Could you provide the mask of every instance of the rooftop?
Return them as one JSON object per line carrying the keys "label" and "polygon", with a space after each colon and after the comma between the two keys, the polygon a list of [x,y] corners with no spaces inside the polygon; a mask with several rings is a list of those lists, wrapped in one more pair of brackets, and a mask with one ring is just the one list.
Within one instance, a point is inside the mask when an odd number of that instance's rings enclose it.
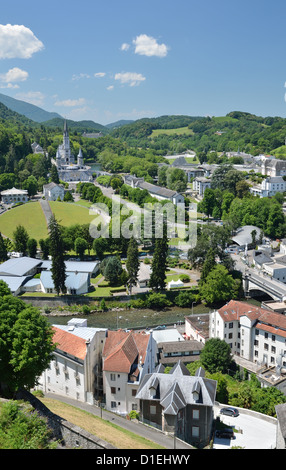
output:
{"label": "rooftop", "polygon": [[15,276],[24,276],[30,271],[40,265],[42,261],[34,258],[26,257],[21,257],[19,258],[12,258],[0,264],[0,275]]}

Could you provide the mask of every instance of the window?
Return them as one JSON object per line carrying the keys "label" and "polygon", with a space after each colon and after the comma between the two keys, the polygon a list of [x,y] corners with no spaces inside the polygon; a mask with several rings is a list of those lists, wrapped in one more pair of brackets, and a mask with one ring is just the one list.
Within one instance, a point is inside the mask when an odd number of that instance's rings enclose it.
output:
{"label": "window", "polygon": [[133,397],[136,396],[137,389],[136,391],[136,389],[132,389],[132,395]]}
{"label": "window", "polygon": [[116,406],[117,406],[115,401],[111,401],[111,408],[116,408]]}
{"label": "window", "polygon": [[156,413],[156,406],[152,405],[150,405],[150,414],[151,414],[155,415]]}
{"label": "window", "polygon": [[199,419],[199,410],[194,409],[192,415],[193,419]]}
{"label": "window", "polygon": [[264,343],[264,350],[267,350],[268,352],[269,347],[268,349],[268,344]]}
{"label": "window", "polygon": [[229,328],[232,329],[233,327],[233,322],[230,322],[229,324]]}
{"label": "window", "polygon": [[199,427],[197,426],[192,426],[192,437],[199,437]]}
{"label": "window", "polygon": [[132,404],[132,410],[133,410],[137,411],[138,407],[137,404],[133,403]]}
{"label": "window", "polygon": [[115,381],[115,374],[112,374],[111,372],[110,377],[111,381]]}
{"label": "window", "polygon": [[266,331],[264,334],[265,339],[268,339],[268,333]]}
{"label": "window", "polygon": [[276,342],[274,341],[276,341],[276,336],[274,335],[272,335],[272,341]]}
{"label": "window", "polygon": [[116,393],[116,387],[111,387],[111,393],[114,394]]}
{"label": "window", "polygon": [[271,347],[271,352],[275,354],[276,352],[276,347],[272,346]]}

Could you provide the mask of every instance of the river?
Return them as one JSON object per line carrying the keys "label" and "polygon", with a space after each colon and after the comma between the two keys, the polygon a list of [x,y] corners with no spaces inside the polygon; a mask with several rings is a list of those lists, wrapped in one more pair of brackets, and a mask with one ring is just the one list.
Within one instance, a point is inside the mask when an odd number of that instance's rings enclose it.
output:
{"label": "river", "polygon": [[[65,311],[57,315],[56,313],[46,316],[50,323],[55,324],[66,324],[70,319],[75,317],[80,318],[86,318],[88,327],[115,329],[119,328],[124,329],[129,329],[153,327],[160,325],[168,325],[181,323],[185,323],[185,317],[192,314],[192,308],[184,308],[174,307],[159,311],[158,310],[144,309],[117,309],[109,310],[106,312],[99,312],[99,311],[86,314],[80,313],[80,307],[76,310],[75,308],[71,309],[74,311],[68,311],[68,306]],[[196,314],[208,313],[210,309],[201,304],[200,304],[193,307],[193,313]]]}

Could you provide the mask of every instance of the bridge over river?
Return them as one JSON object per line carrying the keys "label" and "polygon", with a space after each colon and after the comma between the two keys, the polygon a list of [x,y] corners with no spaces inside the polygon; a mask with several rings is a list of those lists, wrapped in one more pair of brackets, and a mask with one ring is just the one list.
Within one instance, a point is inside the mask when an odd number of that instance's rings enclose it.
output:
{"label": "bridge over river", "polygon": [[274,300],[281,302],[286,300],[286,284],[283,283],[265,274],[258,272],[253,269],[247,268],[243,274],[243,285],[246,296],[250,296],[254,294],[254,291],[261,291],[270,296]]}

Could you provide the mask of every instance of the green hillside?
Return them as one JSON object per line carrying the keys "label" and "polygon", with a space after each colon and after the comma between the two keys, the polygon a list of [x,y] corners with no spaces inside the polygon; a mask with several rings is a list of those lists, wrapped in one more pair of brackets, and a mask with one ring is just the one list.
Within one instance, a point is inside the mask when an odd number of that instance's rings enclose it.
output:
{"label": "green hillside", "polygon": [[44,110],[39,107],[27,102],[15,99],[6,95],[0,94],[0,102],[2,103],[10,109],[36,122],[40,123],[58,117],[62,117],[58,113],[48,112]]}

